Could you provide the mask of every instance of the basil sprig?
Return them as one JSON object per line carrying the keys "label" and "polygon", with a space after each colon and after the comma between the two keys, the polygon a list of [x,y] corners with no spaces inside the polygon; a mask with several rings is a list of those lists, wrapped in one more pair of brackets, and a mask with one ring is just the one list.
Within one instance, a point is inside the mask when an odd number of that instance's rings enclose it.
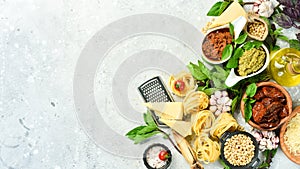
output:
{"label": "basil sprig", "polygon": [[257,90],[257,87],[255,83],[251,83],[251,84],[247,86],[246,93],[246,94],[248,97],[243,100],[245,103],[244,116],[245,114],[245,121],[247,122],[251,119],[252,115],[252,104],[255,103],[256,100],[252,99],[252,98],[255,94]]}
{"label": "basil sprig", "polygon": [[161,133],[161,131],[156,124],[153,119],[149,111],[148,112],[144,114],[144,120],[147,125],[139,126],[133,129],[126,134],[126,135],[129,139],[133,140],[135,144],[137,144],[157,134]]}

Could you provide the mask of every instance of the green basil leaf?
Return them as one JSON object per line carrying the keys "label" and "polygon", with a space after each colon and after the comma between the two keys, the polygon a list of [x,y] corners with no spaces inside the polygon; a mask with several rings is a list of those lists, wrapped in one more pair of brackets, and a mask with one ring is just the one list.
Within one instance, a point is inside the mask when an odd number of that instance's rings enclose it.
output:
{"label": "green basil leaf", "polygon": [[231,57],[226,65],[227,68],[234,68],[238,67],[238,62],[239,58],[243,55],[244,52],[242,48],[237,48],[234,52],[233,56]]}
{"label": "green basil leaf", "polygon": [[238,104],[237,105],[239,98],[239,96],[235,96],[233,100],[232,101],[231,107],[232,113],[234,113],[236,109]]}
{"label": "green basil leaf", "polygon": [[215,88],[208,88],[204,90],[201,91],[210,96],[215,92],[221,89]]}
{"label": "green basil leaf", "polygon": [[218,15],[221,15],[226,8],[227,8],[230,3],[231,2],[225,1],[223,1],[219,9]]}
{"label": "green basil leaf", "polygon": [[251,43],[253,43],[255,48],[260,48],[262,46],[263,42],[261,41],[254,41]]}
{"label": "green basil leaf", "polygon": [[274,31],[273,31],[271,35],[274,35],[275,37],[282,34],[282,32],[283,28],[279,28],[277,29]]}
{"label": "green basil leaf", "polygon": [[241,35],[235,40],[236,45],[237,44],[241,44],[244,43],[247,38],[247,34],[245,33]]}
{"label": "green basil leaf", "polygon": [[252,104],[256,102],[257,101],[253,99],[249,99],[249,103]]}
{"label": "green basil leaf", "polygon": [[224,60],[231,56],[233,51],[233,46],[230,44],[226,45],[226,46],[223,51],[222,54],[222,60]]}
{"label": "green basil leaf", "polygon": [[222,1],[218,1],[220,2],[215,3],[208,12],[207,15],[208,16],[219,16],[219,11],[222,4]]}
{"label": "green basil leaf", "polygon": [[250,102],[248,101],[246,102],[245,103],[245,110],[244,108],[245,121],[247,122],[251,119],[252,115],[252,106]]}
{"label": "green basil leaf", "polygon": [[292,39],[288,41],[290,46],[290,48],[294,48],[298,50],[300,50],[300,42],[299,41],[295,39]]}
{"label": "green basil leaf", "polygon": [[230,169],[230,167],[226,165],[224,161],[221,159],[220,160],[221,165],[225,168],[223,169]]}
{"label": "green basil leaf", "polygon": [[257,90],[257,87],[255,83],[251,83],[251,84],[247,86],[246,92],[247,96],[252,97],[254,96]]}
{"label": "green basil leaf", "polygon": [[207,68],[202,62],[198,60],[198,65],[202,72],[202,73],[206,75],[208,79],[211,79],[210,74],[209,68],[208,70]]}
{"label": "green basil leaf", "polygon": [[269,166],[269,164],[265,162],[263,164],[262,162],[259,166],[259,168],[268,168]]}
{"label": "green basil leaf", "polygon": [[289,38],[283,35],[279,35],[277,38],[287,42],[289,41]]}
{"label": "green basil leaf", "polygon": [[143,135],[157,130],[158,129],[157,126],[150,125],[148,126],[147,126],[143,128],[137,132],[137,135]]}
{"label": "green basil leaf", "polygon": [[234,35],[234,25],[231,23],[229,23],[229,27],[230,33],[233,37]]}
{"label": "green basil leaf", "polygon": [[276,51],[280,49],[281,48],[277,45],[275,45],[272,49],[272,51]]}
{"label": "green basil leaf", "polygon": [[133,140],[134,140],[134,144],[137,144],[155,135],[160,133],[160,131],[153,131],[153,132],[142,135],[136,135]]}
{"label": "green basil leaf", "polygon": [[204,80],[208,78],[206,74],[203,73],[200,67],[192,63],[191,62],[188,66],[187,64],[187,67],[191,73],[194,78],[201,81],[202,80]]}
{"label": "green basil leaf", "polygon": [[214,69],[217,71],[213,73],[213,75],[221,80],[225,81],[227,77],[229,74],[229,72],[228,72],[221,67],[219,66],[214,66]]}
{"label": "green basil leaf", "polygon": [[152,126],[156,126],[156,125],[155,121],[154,121],[150,111],[147,111],[147,113],[144,113],[144,120],[146,124]]}
{"label": "green basil leaf", "polygon": [[243,48],[246,50],[249,50],[253,48],[258,48],[264,43],[260,41],[248,41],[250,42],[246,42],[244,46],[243,44]]}
{"label": "green basil leaf", "polygon": [[139,126],[129,131],[126,135],[129,139],[133,140],[135,136],[136,136],[139,131],[148,126]]}
{"label": "green basil leaf", "polygon": [[208,79],[205,83],[205,86],[200,86],[198,87],[198,91],[202,91],[208,88],[209,84],[209,80]]}

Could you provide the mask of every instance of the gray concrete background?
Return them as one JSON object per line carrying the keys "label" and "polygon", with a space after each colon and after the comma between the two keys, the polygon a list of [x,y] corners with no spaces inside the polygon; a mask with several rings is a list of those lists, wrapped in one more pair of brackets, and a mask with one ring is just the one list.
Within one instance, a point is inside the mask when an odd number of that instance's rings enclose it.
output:
{"label": "gray concrete background", "polygon": [[[0,5],[0,112],[0,168],[19,169],[71,169],[82,169],[145,168],[141,159],[129,158],[114,155],[108,151],[98,147],[93,140],[89,138],[78,120],[74,103],[73,90],[73,80],[76,64],[82,50],[95,33],[107,25],[124,17],[144,13],[159,13],[173,16],[181,19],[200,29],[209,20],[205,15],[213,1],[204,1],[170,0],[166,1],[154,0],[150,1],[138,0],[34,0],[1,0]],[[187,63],[188,59],[184,57],[189,54],[192,60],[196,57],[189,50],[180,43],[165,37],[141,35],[141,37],[131,38],[110,51],[109,57],[115,57],[121,54],[125,57],[147,48],[164,50],[177,55]],[[299,167],[288,161],[280,151],[272,168],[278,168],[282,166],[290,166],[290,169]],[[123,134],[137,124],[129,122],[120,126],[118,123],[111,123],[111,127],[116,133]],[[189,168],[182,157],[174,151],[174,158],[171,168]],[[298,88],[292,88],[293,96],[297,99]],[[118,114],[113,114],[104,119],[109,123],[110,119],[118,116]],[[217,164],[206,166],[206,168],[222,168]],[[146,74],[142,74],[138,79],[145,78]],[[131,89],[135,85],[131,84],[127,87]],[[131,104],[136,104],[136,100]]]}

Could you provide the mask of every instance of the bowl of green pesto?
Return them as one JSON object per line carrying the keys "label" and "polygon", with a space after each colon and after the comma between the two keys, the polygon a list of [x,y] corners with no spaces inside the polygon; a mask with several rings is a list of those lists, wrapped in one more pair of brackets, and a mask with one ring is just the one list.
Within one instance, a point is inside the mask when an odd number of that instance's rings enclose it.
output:
{"label": "bowl of green pesto", "polygon": [[225,84],[229,87],[233,86],[238,82],[243,79],[251,77],[261,73],[262,72],[267,68],[270,61],[270,56],[269,51],[265,45],[260,41],[249,41],[237,48],[233,56],[228,62],[226,66],[227,68],[231,68],[231,69],[230,73],[225,82]]}

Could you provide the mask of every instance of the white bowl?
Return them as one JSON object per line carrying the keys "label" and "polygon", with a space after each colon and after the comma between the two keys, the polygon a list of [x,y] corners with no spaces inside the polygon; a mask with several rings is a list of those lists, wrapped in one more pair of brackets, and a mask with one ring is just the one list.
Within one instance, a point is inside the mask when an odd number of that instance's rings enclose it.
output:
{"label": "white bowl", "polygon": [[[247,20],[245,17],[241,16],[239,18],[235,19],[232,23],[234,27],[234,38],[237,39],[240,33],[244,28],[245,24],[246,24]],[[213,64],[221,64],[229,60],[231,58],[229,57],[223,60],[218,61],[212,60],[208,58],[204,55],[203,48],[201,47],[202,54],[202,58],[208,63]],[[229,24],[227,24],[222,26],[214,28],[208,31],[205,35],[201,44],[202,46],[203,44],[205,39],[208,34],[217,30],[220,30],[226,28],[230,29],[229,28]]]}
{"label": "white bowl", "polygon": [[266,56],[265,62],[262,68],[259,70],[246,76],[240,76],[235,74],[235,69],[238,69],[236,68],[232,68],[225,82],[225,83],[228,87],[232,87],[233,86],[241,80],[254,76],[261,73],[262,72],[268,67],[270,60],[270,56],[269,51],[265,45],[263,43],[261,47],[265,50]]}

